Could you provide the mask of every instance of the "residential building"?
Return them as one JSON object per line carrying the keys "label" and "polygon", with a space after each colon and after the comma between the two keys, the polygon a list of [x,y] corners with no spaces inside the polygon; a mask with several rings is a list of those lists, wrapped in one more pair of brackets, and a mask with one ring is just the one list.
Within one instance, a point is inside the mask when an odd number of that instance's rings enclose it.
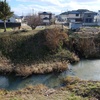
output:
{"label": "residential building", "polygon": [[[17,23],[21,23],[24,19],[24,17],[22,16],[18,16],[14,14],[13,16],[6,21],[7,22]],[[1,19],[0,22],[3,22]]]}
{"label": "residential building", "polygon": [[38,13],[40,18],[41,19],[43,24],[50,24],[52,19],[55,18],[55,15],[50,12],[40,12]]}
{"label": "residential building", "polygon": [[[61,15],[60,13],[60,16],[62,20],[66,20],[66,23],[69,23],[69,28],[73,28],[71,27],[75,28],[73,27],[77,28],[83,26],[90,26],[97,25],[97,20],[98,22],[97,18],[97,13],[92,11],[90,11],[86,9],[77,9],[79,10],[74,10],[62,13]],[[99,18],[98,19],[100,19],[100,15]]]}
{"label": "residential building", "polygon": [[60,13],[60,17],[64,20],[66,20],[66,22],[82,22],[83,18],[84,12],[89,11],[86,9],[77,9],[79,10],[74,10],[62,13],[61,15]]}
{"label": "residential building", "polygon": [[97,25],[100,26],[100,9],[97,14],[97,16],[95,16],[95,20],[93,21],[97,22]]}
{"label": "residential building", "polygon": [[90,26],[97,25],[97,20],[95,19],[97,15],[97,13],[92,11],[86,11],[85,13],[84,11],[83,20],[83,25],[86,26]]}

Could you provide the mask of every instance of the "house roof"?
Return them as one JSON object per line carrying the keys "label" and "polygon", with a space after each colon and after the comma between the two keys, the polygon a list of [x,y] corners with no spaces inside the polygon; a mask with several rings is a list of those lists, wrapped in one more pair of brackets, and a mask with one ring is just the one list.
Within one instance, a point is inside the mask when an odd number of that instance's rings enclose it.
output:
{"label": "house roof", "polygon": [[79,14],[79,12],[75,10],[71,10],[73,11],[64,12],[59,15],[63,15],[74,14]]}
{"label": "house roof", "polygon": [[77,11],[80,13],[84,13],[85,12],[90,10],[84,9],[78,9]]}
{"label": "house roof", "polygon": [[90,13],[96,15],[98,13],[91,11],[90,11],[86,9],[77,9],[79,10],[74,10],[61,13],[60,15],[64,15],[73,14],[80,14],[84,13],[85,14]]}
{"label": "house roof", "polygon": [[50,18],[47,17],[43,18],[43,20],[50,20],[48,19]]}
{"label": "house roof", "polygon": [[71,10],[73,11],[69,11],[68,14],[79,14],[79,12],[75,10]]}
{"label": "house roof", "polygon": [[43,15],[49,15],[53,13],[49,12],[41,12],[38,14]]}
{"label": "house roof", "polygon": [[15,19],[20,19],[21,17],[15,14],[14,13],[12,17],[17,18]]}
{"label": "house roof", "polygon": [[97,13],[92,11],[87,11],[83,13],[86,14],[92,14],[97,15]]}

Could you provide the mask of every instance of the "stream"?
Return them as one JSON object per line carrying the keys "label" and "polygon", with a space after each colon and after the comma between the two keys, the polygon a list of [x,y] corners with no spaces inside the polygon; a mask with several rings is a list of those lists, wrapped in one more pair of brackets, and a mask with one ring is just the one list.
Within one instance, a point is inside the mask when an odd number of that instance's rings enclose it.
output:
{"label": "stream", "polygon": [[61,81],[61,79],[67,76],[76,76],[82,79],[87,80],[95,80],[100,81],[100,60],[83,60],[78,63],[76,64],[71,65],[73,64],[70,64],[69,66],[69,70],[67,70],[61,73],[57,74],[54,73],[42,75],[33,75],[27,78],[17,77],[13,75],[4,76],[0,76],[0,88],[3,88],[9,90],[14,90],[23,88],[29,85],[32,85],[43,84],[49,87],[54,88],[60,87],[62,86]]}

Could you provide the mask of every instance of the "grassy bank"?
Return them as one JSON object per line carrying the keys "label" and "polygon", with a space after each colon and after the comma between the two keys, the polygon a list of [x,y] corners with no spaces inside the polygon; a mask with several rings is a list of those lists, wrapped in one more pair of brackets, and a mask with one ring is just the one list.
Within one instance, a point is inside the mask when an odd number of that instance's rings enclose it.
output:
{"label": "grassy bank", "polygon": [[39,85],[33,86],[29,86],[25,88],[20,90],[12,91],[0,90],[0,99],[5,100],[99,100],[100,96],[100,82],[94,81],[87,81],[81,80],[77,78],[73,77],[68,77],[63,80],[62,81],[63,84],[65,84],[65,87],[63,87],[56,89],[49,88],[41,84]]}
{"label": "grassy bank", "polygon": [[79,59],[75,54],[71,52],[66,48],[66,44],[68,40],[68,37],[65,31],[62,31],[58,29],[51,29],[53,30],[48,29],[47,30],[37,31],[36,30],[32,31],[26,31],[26,30],[11,32],[5,33],[1,33],[0,36],[0,57],[1,61],[0,66],[0,72],[13,72],[17,74],[18,75],[26,76],[30,75],[34,73],[37,74],[42,73],[49,73],[53,71],[61,72],[67,68],[68,60],[71,62],[78,61],[79,61]]}

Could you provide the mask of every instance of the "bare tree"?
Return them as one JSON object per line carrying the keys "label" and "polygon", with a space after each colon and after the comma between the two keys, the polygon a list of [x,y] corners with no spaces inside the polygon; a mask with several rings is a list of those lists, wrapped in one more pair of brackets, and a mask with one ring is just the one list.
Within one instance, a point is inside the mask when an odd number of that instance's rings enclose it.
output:
{"label": "bare tree", "polygon": [[37,28],[35,27],[41,24],[41,20],[38,15],[28,15],[27,17],[26,15],[26,20],[28,25],[33,29]]}

